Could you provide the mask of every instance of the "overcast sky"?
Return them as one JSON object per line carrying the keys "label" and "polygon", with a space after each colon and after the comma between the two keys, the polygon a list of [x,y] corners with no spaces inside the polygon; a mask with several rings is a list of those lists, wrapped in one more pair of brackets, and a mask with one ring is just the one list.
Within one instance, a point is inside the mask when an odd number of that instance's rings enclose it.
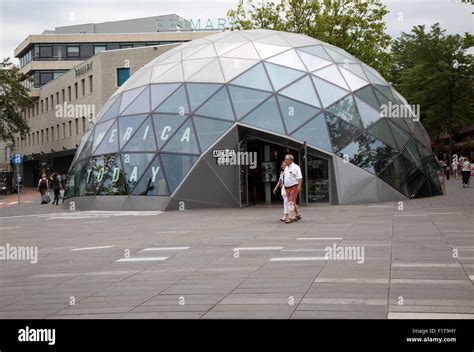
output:
{"label": "overcast sky", "polygon": [[[201,18],[201,23],[205,22],[210,18],[217,27],[217,18],[225,18],[228,9],[235,8],[238,0],[208,0],[204,1],[194,0],[102,0],[95,1],[85,0],[68,0],[64,1],[42,0],[0,0],[0,37],[1,41],[0,58],[13,57],[13,50],[30,34],[40,34],[46,29],[53,29],[58,26],[63,26],[86,23],[93,23],[144,17],[174,13],[196,22]],[[472,4],[464,4],[459,0],[384,0],[391,13],[386,18],[388,33],[394,37],[398,37],[402,31],[408,32],[414,25],[423,24],[430,26],[438,21],[448,33],[455,33],[474,32],[474,10]]]}

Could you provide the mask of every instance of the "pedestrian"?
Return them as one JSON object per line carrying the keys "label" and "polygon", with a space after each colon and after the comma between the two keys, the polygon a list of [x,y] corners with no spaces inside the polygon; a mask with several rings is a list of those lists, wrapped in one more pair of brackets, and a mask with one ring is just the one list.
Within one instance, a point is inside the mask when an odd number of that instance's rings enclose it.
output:
{"label": "pedestrian", "polygon": [[42,174],[42,176],[38,183],[37,190],[40,192],[41,196],[41,204],[45,204],[49,203],[49,184],[46,174]]}
{"label": "pedestrian", "polygon": [[61,191],[62,190],[61,179],[60,181],[61,176],[59,175],[56,172],[52,174],[52,186],[54,194],[54,199],[52,205],[59,205],[60,190]]}
{"label": "pedestrian", "polygon": [[296,205],[297,196],[301,189],[303,179],[300,167],[294,163],[294,159],[293,155],[289,154],[285,156],[285,163],[287,166],[284,171],[284,184],[286,193],[288,197],[289,211],[289,216],[284,222],[288,224],[302,219],[302,218]]}
{"label": "pedestrian", "polygon": [[452,170],[454,179],[457,180],[458,178],[458,164],[456,160],[455,159],[452,163]]}
{"label": "pedestrian", "polygon": [[288,200],[288,196],[287,196],[284,184],[284,171],[286,167],[286,163],[282,160],[281,166],[281,170],[279,180],[273,190],[273,194],[276,194],[277,189],[281,186],[281,195],[283,199],[283,208],[284,214],[282,218],[279,219],[285,223],[288,218],[289,211]]}
{"label": "pedestrian", "polygon": [[462,178],[462,184],[463,188],[469,187],[470,182],[471,166],[471,165],[467,157],[465,157],[461,166]]}

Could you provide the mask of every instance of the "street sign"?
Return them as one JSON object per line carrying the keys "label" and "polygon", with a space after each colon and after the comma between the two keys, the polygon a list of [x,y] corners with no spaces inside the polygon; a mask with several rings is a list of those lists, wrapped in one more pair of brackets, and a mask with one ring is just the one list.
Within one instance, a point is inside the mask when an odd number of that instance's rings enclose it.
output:
{"label": "street sign", "polygon": [[23,158],[21,154],[14,154],[12,158],[12,160],[13,164],[17,165],[21,165],[23,160]]}

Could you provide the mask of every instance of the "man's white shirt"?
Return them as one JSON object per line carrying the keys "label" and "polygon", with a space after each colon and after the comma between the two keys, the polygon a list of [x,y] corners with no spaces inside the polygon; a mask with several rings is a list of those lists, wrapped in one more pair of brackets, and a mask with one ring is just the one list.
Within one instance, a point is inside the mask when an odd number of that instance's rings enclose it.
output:
{"label": "man's white shirt", "polygon": [[298,180],[303,178],[302,177],[301,171],[300,167],[293,162],[291,165],[286,167],[284,171],[284,179],[285,187],[291,187],[298,184]]}

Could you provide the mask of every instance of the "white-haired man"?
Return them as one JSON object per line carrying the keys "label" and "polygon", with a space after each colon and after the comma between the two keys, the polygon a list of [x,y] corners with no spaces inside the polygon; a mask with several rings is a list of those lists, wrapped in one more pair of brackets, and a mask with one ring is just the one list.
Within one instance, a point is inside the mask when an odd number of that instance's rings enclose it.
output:
{"label": "white-haired man", "polygon": [[298,220],[301,220],[302,218],[300,214],[296,205],[297,197],[298,194],[301,190],[303,180],[301,170],[299,166],[294,163],[294,159],[293,155],[289,154],[285,156],[285,162],[287,166],[284,171],[284,177],[285,189],[288,197],[289,211],[289,216],[285,223],[291,223]]}

